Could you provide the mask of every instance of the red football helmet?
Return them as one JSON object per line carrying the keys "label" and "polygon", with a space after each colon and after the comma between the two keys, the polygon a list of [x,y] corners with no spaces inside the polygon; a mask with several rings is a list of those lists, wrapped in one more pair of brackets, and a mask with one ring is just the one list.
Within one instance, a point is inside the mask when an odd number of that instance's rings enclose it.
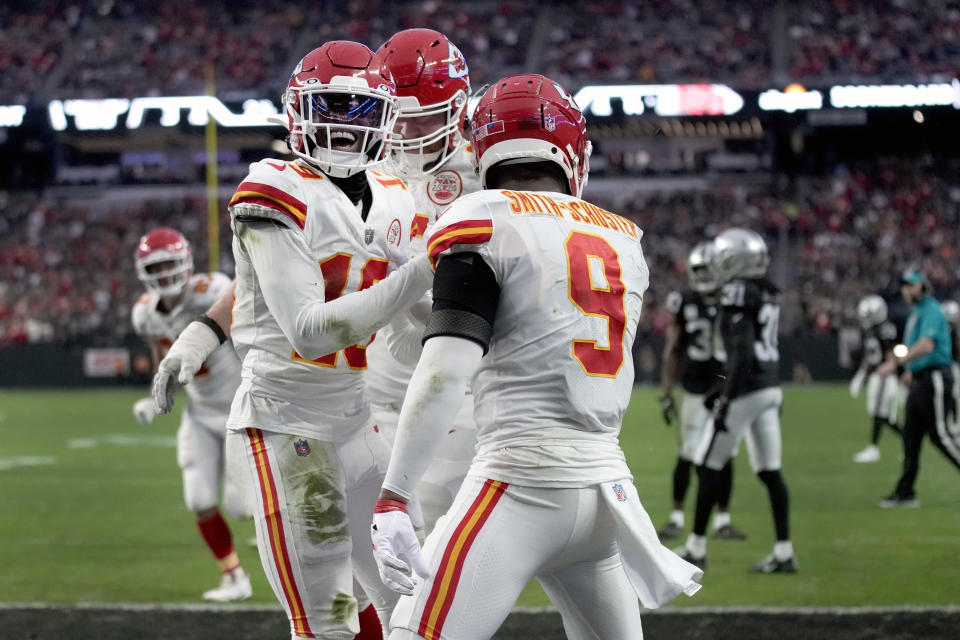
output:
{"label": "red football helmet", "polygon": [[470,91],[468,66],[460,50],[441,33],[430,29],[415,28],[398,32],[379,48],[378,54],[382,56],[395,79],[398,98],[399,116],[391,144],[391,151],[398,168],[405,169],[410,175],[421,176],[435,172],[463,143],[462,132],[466,115],[466,106]]}
{"label": "red football helmet", "polygon": [[288,117],[289,141],[292,152],[333,177],[346,177],[385,161],[387,152],[387,143],[397,117],[395,85],[389,70],[381,57],[362,44],[348,41],[331,41],[308,53],[297,65],[292,74],[282,100]]}
{"label": "red football helmet", "polygon": [[496,164],[502,162],[534,162],[547,161],[557,163],[567,177],[571,194],[579,198],[588,178],[591,143],[587,140],[585,118],[571,95],[558,84],[543,76],[535,74],[517,74],[497,81],[483,95],[472,117],[472,137],[478,172],[485,188],[487,171]]}
{"label": "red football helmet", "polygon": [[163,298],[176,298],[183,292],[193,272],[193,262],[191,248],[185,237],[179,232],[170,228],[158,228],[144,235],[139,241],[135,258],[137,276],[147,289],[156,293]]}

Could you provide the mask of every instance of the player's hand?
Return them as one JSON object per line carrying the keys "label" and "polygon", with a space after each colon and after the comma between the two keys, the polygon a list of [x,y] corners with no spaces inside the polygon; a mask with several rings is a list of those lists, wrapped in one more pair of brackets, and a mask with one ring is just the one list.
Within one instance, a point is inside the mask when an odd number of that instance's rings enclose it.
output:
{"label": "player's hand", "polygon": [[659,399],[662,417],[667,426],[671,425],[677,420],[678,416],[674,399],[669,393],[660,397]]}
{"label": "player's hand", "polygon": [[410,261],[410,257],[398,247],[393,245],[388,245],[386,250],[389,261],[388,268],[388,275]]}
{"label": "player's hand", "polygon": [[154,419],[159,412],[153,398],[149,397],[138,400],[133,407],[133,413],[137,421],[143,425],[149,425]]}
{"label": "player's hand", "polygon": [[167,414],[172,408],[176,381],[183,385],[190,382],[206,360],[220,344],[220,340],[214,331],[201,321],[193,321],[185,328],[159,364],[158,369],[153,381],[152,392],[153,398],[160,413]]}
{"label": "player's hand", "polygon": [[879,365],[876,372],[881,377],[896,373],[897,363],[893,358],[889,358]]}
{"label": "player's hand", "polygon": [[729,404],[728,398],[721,396],[716,399],[713,405],[712,414],[715,431],[720,432],[728,431],[726,422]]}
{"label": "player's hand", "polygon": [[390,589],[403,595],[411,595],[417,583],[416,575],[423,579],[429,575],[413,525],[407,513],[405,503],[393,500],[378,500],[374,512],[371,533],[373,545],[373,552],[382,581]]}

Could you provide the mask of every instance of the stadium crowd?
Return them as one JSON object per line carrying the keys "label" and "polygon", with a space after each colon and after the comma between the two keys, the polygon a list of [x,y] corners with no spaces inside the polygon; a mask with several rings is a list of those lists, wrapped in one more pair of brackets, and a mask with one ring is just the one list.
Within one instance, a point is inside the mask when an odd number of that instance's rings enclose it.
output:
{"label": "stadium crowd", "polygon": [[652,0],[643,4],[598,0],[537,5],[516,0],[491,0],[473,3],[374,0],[349,4],[309,2],[270,11],[254,0],[197,3],[181,0],[165,2],[94,0],[39,0],[29,3],[6,3],[0,10],[0,104],[59,98],[133,97],[143,95],[192,95],[206,92],[205,70],[213,68],[219,96],[278,95],[296,60],[296,53],[329,39],[355,39],[376,46],[399,28],[428,25],[445,33],[464,51],[476,87],[531,65],[573,89],[589,82],[724,82],[746,90],[779,84],[784,78],[803,81],[911,81],[955,77],[960,59],[960,4],[955,0],[930,0],[922,12],[903,0],[820,0],[802,3],[744,3],[727,0]]}
{"label": "stadium crowd", "polygon": [[[946,177],[950,173],[933,170],[920,161],[914,164],[880,160],[865,166],[839,167],[828,177],[801,177],[787,187],[732,186],[691,192],[655,193],[633,199],[626,207],[607,206],[635,220],[645,232],[647,258],[654,273],[642,321],[644,331],[661,334],[670,319],[662,304],[668,292],[684,285],[686,255],[697,240],[731,226],[744,226],[764,232],[773,255],[772,276],[788,290],[781,330],[788,334],[795,331],[835,332],[852,318],[853,305],[864,295],[878,292],[896,300],[898,269],[922,256],[920,264],[941,296],[955,297],[960,271],[953,271],[960,230],[960,188]],[[207,268],[205,201],[201,198],[158,200],[101,208],[4,193],[2,206],[9,213],[0,223],[0,342],[67,342],[79,339],[121,339],[129,334],[129,307],[141,292],[132,265],[133,250],[140,235],[157,226],[178,227],[192,242],[197,271]],[[229,228],[221,231],[222,268],[230,272]]]}

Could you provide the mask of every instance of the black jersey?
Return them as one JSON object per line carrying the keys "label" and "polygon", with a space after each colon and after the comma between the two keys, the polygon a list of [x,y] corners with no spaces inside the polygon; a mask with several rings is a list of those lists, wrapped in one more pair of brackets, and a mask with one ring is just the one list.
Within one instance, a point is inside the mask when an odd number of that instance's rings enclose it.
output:
{"label": "black jersey", "polygon": [[680,328],[680,345],[683,355],[681,386],[686,392],[694,394],[704,394],[721,380],[724,356],[718,330],[719,306],[717,302],[705,299],[703,295],[693,290],[673,291],[666,300],[666,307],[678,320]]}
{"label": "black jersey", "polygon": [[725,395],[730,398],[761,389],[779,385],[779,357],[778,335],[780,314],[779,291],[777,287],[765,279],[736,279],[724,285],[721,291],[721,332],[727,358],[727,379],[724,389]]}
{"label": "black jersey", "polygon": [[890,322],[883,322],[863,330],[862,338],[863,356],[867,366],[866,370],[869,375],[885,360],[887,355],[897,343],[898,337],[896,326]]}

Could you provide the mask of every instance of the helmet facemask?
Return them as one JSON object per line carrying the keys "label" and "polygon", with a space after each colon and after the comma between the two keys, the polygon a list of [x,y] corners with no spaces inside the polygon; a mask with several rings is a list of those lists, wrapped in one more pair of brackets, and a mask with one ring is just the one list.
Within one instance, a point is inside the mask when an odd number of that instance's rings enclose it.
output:
{"label": "helmet facemask", "polygon": [[193,272],[192,254],[188,251],[175,253],[167,250],[155,250],[148,255],[137,260],[136,268],[138,277],[145,287],[165,299],[173,299],[179,297],[183,292]]}
{"label": "helmet facemask", "polygon": [[394,98],[386,88],[370,89],[365,82],[357,83],[353,78],[335,77],[329,85],[316,84],[316,88],[311,88],[312,78],[301,88],[288,90],[284,96],[290,125],[290,140],[293,153],[321,169],[325,173],[334,177],[347,177],[386,161],[387,144],[397,117]]}
{"label": "helmet facemask", "polygon": [[406,96],[398,98],[399,113],[389,147],[394,164],[406,177],[424,177],[437,171],[463,143],[462,129],[467,101],[466,92],[458,91],[449,100],[421,107],[416,97]]}

